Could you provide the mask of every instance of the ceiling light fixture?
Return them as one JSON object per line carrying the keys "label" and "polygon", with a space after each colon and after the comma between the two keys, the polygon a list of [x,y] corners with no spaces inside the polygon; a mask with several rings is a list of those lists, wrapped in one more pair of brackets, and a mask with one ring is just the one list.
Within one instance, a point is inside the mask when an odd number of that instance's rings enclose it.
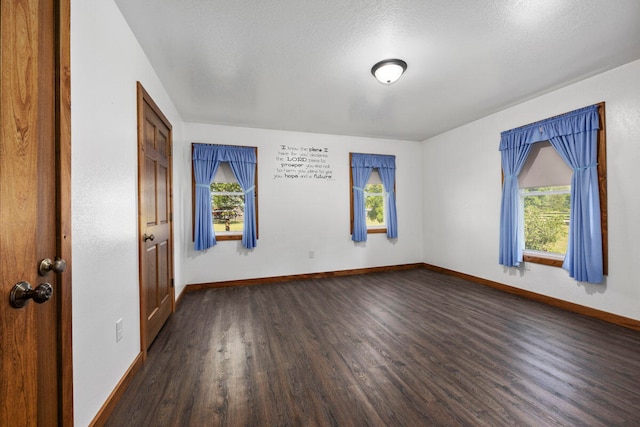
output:
{"label": "ceiling light fixture", "polygon": [[398,80],[407,68],[407,64],[405,61],[398,59],[387,59],[379,62],[374,65],[371,70],[372,75],[380,82],[384,84],[390,84]]}

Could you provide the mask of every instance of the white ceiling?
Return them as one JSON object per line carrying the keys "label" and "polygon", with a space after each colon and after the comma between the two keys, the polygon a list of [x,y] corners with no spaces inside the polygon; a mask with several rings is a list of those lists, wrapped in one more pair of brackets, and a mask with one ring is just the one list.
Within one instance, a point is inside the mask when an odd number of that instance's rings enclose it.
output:
{"label": "white ceiling", "polygon": [[[549,91],[640,58],[640,0],[628,0],[261,0],[115,0],[185,122],[195,122],[420,141]],[[388,86],[376,82],[369,70],[379,60],[395,57],[405,60],[409,67],[399,81]]]}

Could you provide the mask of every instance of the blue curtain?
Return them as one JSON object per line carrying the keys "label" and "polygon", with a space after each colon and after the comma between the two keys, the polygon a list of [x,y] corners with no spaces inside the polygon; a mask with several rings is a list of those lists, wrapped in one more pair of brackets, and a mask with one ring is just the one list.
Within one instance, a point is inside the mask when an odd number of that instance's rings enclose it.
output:
{"label": "blue curtain", "polygon": [[394,188],[395,184],[395,156],[387,155],[377,155],[356,153],[352,153],[351,165],[352,169],[353,185],[354,222],[353,229],[352,240],[358,242],[367,240],[366,214],[365,209],[364,192],[364,188],[367,183],[374,168],[378,168],[385,191],[387,194],[387,238],[398,238],[397,216],[395,196]]}
{"label": "blue curtain", "polygon": [[215,245],[216,241],[212,224],[212,210],[210,192],[210,185],[215,175],[219,165],[219,161],[207,158],[209,154],[205,148],[193,146],[193,163],[195,186],[195,237],[194,246],[195,250],[203,250]]}
{"label": "blue curtain", "polygon": [[579,281],[585,282],[600,283],[603,279],[602,234],[601,236],[600,206],[597,165],[597,129],[591,129],[584,132],[568,135],[552,137],[550,142],[567,164],[573,168],[570,216],[568,246],[563,266],[569,273],[569,275]]}
{"label": "blue curtain", "polygon": [[513,143],[502,151],[502,165],[504,176],[501,207],[499,260],[500,264],[511,267],[519,265],[523,258],[523,251],[524,241],[523,228],[519,223],[520,219],[519,210],[519,190],[517,177],[520,172],[531,149],[531,144],[519,144],[516,136]]}
{"label": "blue curtain", "polygon": [[[569,243],[563,266],[575,280],[596,283],[602,282],[603,275],[602,243],[597,165],[597,131],[600,127],[597,104],[554,118],[501,133],[500,147],[503,159],[503,168],[505,168],[505,157],[516,147],[548,140],[567,164],[573,168],[569,233]],[[500,261],[502,265],[512,266],[517,264],[503,262],[503,250],[508,250],[511,243],[502,239],[503,228],[509,228],[509,223],[514,221],[514,213],[509,213],[510,217],[501,217]],[[518,257],[514,253],[515,249],[511,247],[512,256]],[[505,192],[503,188],[503,206],[505,202]],[[505,187],[508,173],[505,169]],[[515,184],[517,194],[517,180]],[[510,261],[508,255],[505,260]]]}
{"label": "blue curtain", "polygon": [[245,210],[242,243],[245,248],[250,249],[256,247],[257,243],[257,233],[255,209],[255,184],[256,161],[255,152],[252,148],[250,151],[238,151],[238,159],[230,161],[230,166],[241,187],[245,194]]}
{"label": "blue curtain", "polygon": [[379,156],[381,161],[378,167],[378,171],[380,175],[387,197],[386,203],[387,221],[387,238],[397,238],[398,236],[397,217],[395,195],[395,156]]}
{"label": "blue curtain", "polygon": [[255,149],[251,147],[237,147],[206,144],[193,144],[193,158],[194,176],[196,184],[195,236],[194,249],[199,250],[208,249],[216,244],[212,221],[211,209],[210,185],[220,162],[224,161],[228,162],[245,195],[244,229],[242,239],[243,246],[249,249],[254,248],[257,242],[254,188],[256,166],[257,162]]}
{"label": "blue curtain", "polygon": [[366,155],[356,154],[355,152],[352,156],[353,206],[354,211],[352,240],[357,242],[366,241],[367,237],[366,215],[365,208],[364,190],[374,167],[366,165],[361,157]]}

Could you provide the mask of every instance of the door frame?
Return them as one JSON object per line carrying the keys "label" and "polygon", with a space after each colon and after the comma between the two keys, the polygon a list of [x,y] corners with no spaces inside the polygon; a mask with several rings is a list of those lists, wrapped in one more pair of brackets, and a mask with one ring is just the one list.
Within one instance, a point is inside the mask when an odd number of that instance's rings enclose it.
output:
{"label": "door frame", "polygon": [[71,47],[70,0],[55,0],[57,50],[55,54],[56,84],[55,90],[56,176],[56,243],[58,256],[67,261],[67,268],[64,273],[58,275],[58,342],[59,420],[61,426],[74,426],[73,397],[72,299],[72,271],[71,172],[71,70],[70,51]]}
{"label": "door frame", "polygon": [[147,351],[149,344],[146,337],[146,320],[145,316],[146,298],[143,288],[144,283],[143,278],[143,258],[142,253],[144,249],[143,240],[144,219],[142,218],[141,191],[142,176],[140,174],[141,168],[141,164],[144,160],[140,154],[144,144],[144,105],[147,104],[169,129],[169,135],[168,140],[170,157],[168,166],[169,194],[169,269],[171,285],[170,286],[171,313],[175,312],[174,262],[173,215],[173,134],[172,125],[138,80],[137,85],[137,115],[138,139],[137,143],[138,151],[138,236],[139,258],[139,286],[140,318],[140,341],[142,361],[146,361],[147,355]]}

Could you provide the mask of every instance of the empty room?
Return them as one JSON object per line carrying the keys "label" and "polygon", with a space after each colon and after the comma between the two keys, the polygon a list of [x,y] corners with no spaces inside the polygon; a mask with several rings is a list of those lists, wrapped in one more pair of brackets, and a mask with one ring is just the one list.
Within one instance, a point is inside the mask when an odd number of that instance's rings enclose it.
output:
{"label": "empty room", "polygon": [[640,262],[640,2],[634,0],[492,1],[397,0],[317,1],[121,0],[2,0],[2,145],[0,195],[5,303],[2,309],[2,425],[127,426],[603,426],[640,425],[640,282],[634,269]]}

